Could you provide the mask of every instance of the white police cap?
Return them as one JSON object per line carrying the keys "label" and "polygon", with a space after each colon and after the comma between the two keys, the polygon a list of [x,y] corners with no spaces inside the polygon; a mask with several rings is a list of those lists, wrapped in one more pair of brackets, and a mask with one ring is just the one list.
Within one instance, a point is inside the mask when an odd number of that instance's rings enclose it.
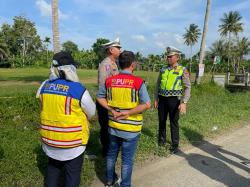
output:
{"label": "white police cap", "polygon": [[167,51],[166,55],[168,56],[172,56],[178,54],[176,55],[180,55],[182,52],[178,49],[172,46],[170,46],[166,48],[166,53]]}
{"label": "white police cap", "polygon": [[120,41],[120,39],[118,38],[115,39],[115,40],[101,45],[106,49],[107,49],[111,47],[117,47],[121,48]]}

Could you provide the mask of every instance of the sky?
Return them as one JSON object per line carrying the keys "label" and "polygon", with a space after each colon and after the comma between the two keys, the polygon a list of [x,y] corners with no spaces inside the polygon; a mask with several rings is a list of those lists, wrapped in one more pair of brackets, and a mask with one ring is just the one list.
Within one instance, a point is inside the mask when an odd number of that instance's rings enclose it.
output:
{"label": "sky", "polygon": [[[173,46],[181,50],[187,57],[190,56],[190,48],[184,44],[183,35],[187,27],[193,23],[199,26],[202,32],[206,5],[207,0],[58,0],[59,4],[59,21],[60,43],[70,40],[77,44],[80,49],[90,49],[97,38],[105,38],[112,40],[119,36],[123,50],[131,50],[135,52],[139,51],[145,56],[149,54],[162,54],[167,46]],[[46,37],[50,37],[52,42],[51,0],[0,0],[0,24],[7,23],[12,25],[14,16],[24,16],[35,23],[38,33],[43,40]],[[250,38],[250,0],[212,0],[211,9],[209,18],[208,33],[206,41],[206,51],[212,43],[221,37],[218,31],[218,27],[221,23],[220,19],[222,18],[224,13],[231,11],[238,11],[242,17],[242,21],[244,25],[244,32],[239,35]],[[193,53],[198,52],[200,45],[200,39],[193,49]]]}

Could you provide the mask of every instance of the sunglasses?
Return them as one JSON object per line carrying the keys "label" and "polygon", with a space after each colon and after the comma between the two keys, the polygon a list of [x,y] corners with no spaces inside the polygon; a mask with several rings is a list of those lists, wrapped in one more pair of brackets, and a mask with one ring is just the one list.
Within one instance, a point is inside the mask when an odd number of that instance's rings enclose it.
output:
{"label": "sunglasses", "polygon": [[173,55],[171,56],[167,56],[167,58],[171,58],[175,56]]}

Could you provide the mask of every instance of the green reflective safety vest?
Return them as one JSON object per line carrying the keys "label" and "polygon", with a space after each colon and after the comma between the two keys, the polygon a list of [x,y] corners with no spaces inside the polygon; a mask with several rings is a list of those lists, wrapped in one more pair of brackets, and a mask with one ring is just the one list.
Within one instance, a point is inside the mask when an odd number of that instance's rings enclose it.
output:
{"label": "green reflective safety vest", "polygon": [[168,68],[168,67],[161,70],[161,78],[159,92],[158,94],[166,97],[173,96],[181,96],[183,95],[182,78],[185,67],[179,65],[172,69]]}

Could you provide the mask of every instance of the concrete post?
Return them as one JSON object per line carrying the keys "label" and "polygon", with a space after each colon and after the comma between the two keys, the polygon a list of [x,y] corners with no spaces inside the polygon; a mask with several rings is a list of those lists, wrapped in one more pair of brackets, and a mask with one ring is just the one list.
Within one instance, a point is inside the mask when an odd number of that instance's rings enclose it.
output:
{"label": "concrete post", "polygon": [[249,81],[250,75],[249,77],[249,72],[246,72],[245,75],[245,86],[248,86],[249,85]]}
{"label": "concrete post", "polygon": [[227,85],[229,85],[230,77],[230,72],[228,70],[227,75]]}

